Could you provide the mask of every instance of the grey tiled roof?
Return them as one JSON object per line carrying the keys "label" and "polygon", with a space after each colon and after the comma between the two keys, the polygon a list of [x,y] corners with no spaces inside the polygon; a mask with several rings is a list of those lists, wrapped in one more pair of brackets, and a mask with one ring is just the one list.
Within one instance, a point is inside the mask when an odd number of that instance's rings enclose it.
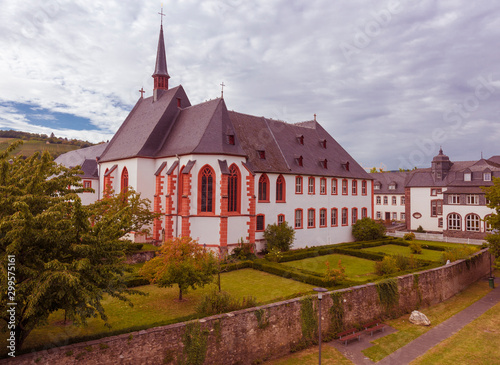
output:
{"label": "grey tiled roof", "polygon": [[55,160],[55,162],[63,165],[69,167],[80,166],[84,174],[80,177],[85,178],[97,179],[98,177],[97,163],[96,159],[101,155],[108,144],[106,143],[102,143],[97,145],[72,151],[66,153],[59,156]]}
{"label": "grey tiled roof", "polygon": [[[370,173],[370,175],[374,180],[374,185],[380,184],[380,190],[374,190],[374,194],[405,194],[405,189],[406,179],[410,176],[411,172],[379,172],[377,173]],[[389,187],[392,183],[396,183],[396,187],[394,190],[390,190]]]}

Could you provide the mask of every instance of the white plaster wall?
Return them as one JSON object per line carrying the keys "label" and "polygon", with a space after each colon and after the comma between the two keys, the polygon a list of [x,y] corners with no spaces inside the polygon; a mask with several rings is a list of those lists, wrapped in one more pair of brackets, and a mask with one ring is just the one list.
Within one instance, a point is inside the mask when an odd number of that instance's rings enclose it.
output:
{"label": "white plaster wall", "polygon": [[[352,233],[352,222],[351,211],[355,206],[358,210],[358,219],[361,219],[361,208],[367,208],[367,215],[371,218],[372,208],[372,180],[367,180],[367,196],[361,195],[361,180],[358,179],[358,195],[352,196],[352,179],[348,179],[348,195],[342,195],[342,178],[338,178],[337,195],[331,195],[331,177],[327,178],[325,195],[320,194],[320,177],[315,175],[315,194],[308,194],[308,175],[303,175],[303,194],[295,194],[295,175],[284,175],[286,184],[286,203],[276,203],[276,180],[280,174],[267,174],[270,182],[270,203],[257,203],[256,214],[265,214],[265,225],[276,223],[278,214],[284,214],[286,220],[290,226],[295,227],[295,209],[303,209],[303,229],[296,229],[294,248],[339,243],[353,240]],[[316,228],[307,228],[307,211],[311,208],[315,209]],[[327,227],[320,227],[319,216],[321,208],[327,208]],[[331,227],[331,208],[338,208],[338,227]],[[348,226],[341,226],[341,208],[348,208]],[[258,196],[258,180],[262,174],[255,175],[255,195]],[[256,240],[263,239],[263,232],[256,232]]]}
{"label": "white plaster wall", "polygon": [[200,244],[219,244],[220,234],[219,236],[220,224],[220,218],[216,216],[210,217],[191,217],[190,219],[191,237],[198,240]]}
{"label": "white plaster wall", "polygon": [[227,244],[237,244],[242,237],[246,242],[246,238],[248,234],[248,229],[249,227],[247,223],[249,221],[249,217],[246,216],[242,217],[231,217],[231,215],[228,219],[228,229]]}
{"label": "white plaster wall", "polygon": [[[448,215],[452,213],[456,213],[460,214],[462,223],[462,230],[465,231],[466,229],[466,224],[465,220],[467,215],[472,214],[478,214],[482,221],[488,215],[495,213],[494,210],[484,205],[445,205],[443,211],[444,225],[444,229],[447,229],[447,219]],[[481,222],[481,228],[480,232],[485,232],[485,223]]]}
{"label": "white plaster wall", "polygon": [[84,180],[91,181],[92,187],[93,190],[94,188],[94,192],[86,192],[78,194],[80,198],[83,205],[89,205],[97,201],[98,200],[99,188],[99,180],[97,179],[86,179]]}
{"label": "white plaster wall", "polygon": [[[435,196],[431,196],[431,188],[428,187],[424,188],[412,188],[410,193],[411,205],[410,230],[416,230],[420,224],[425,231],[435,231],[442,232],[443,228],[438,226],[438,222],[439,218],[445,218],[445,215],[435,217],[431,217],[431,200],[443,200],[443,194],[438,194]],[[412,216],[417,212],[421,214],[421,218],[417,219]],[[447,189],[443,189],[444,192]]]}
{"label": "white plaster wall", "polygon": [[[378,218],[377,217],[377,212],[381,212],[381,219],[385,221],[385,213],[388,212],[391,214],[391,221],[393,218],[393,213],[397,213],[397,221],[401,220],[401,213],[405,213],[405,205],[401,205],[401,198],[405,194],[375,194],[374,199],[374,219]],[[384,205],[383,201],[384,196],[388,196],[388,205]],[[380,196],[381,201],[380,205],[376,204],[377,196]],[[396,196],[396,205],[392,205],[392,198]]]}

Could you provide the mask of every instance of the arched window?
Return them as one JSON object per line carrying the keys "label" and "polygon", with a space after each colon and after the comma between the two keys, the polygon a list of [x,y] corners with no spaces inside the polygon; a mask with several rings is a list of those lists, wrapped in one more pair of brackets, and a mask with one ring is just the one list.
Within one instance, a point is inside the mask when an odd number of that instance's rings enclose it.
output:
{"label": "arched window", "polygon": [[388,197],[386,196],[384,196],[383,200],[383,204],[386,205],[388,205]]}
{"label": "arched window", "polygon": [[128,171],[126,167],[124,167],[122,171],[121,180],[121,193],[125,193],[128,191],[129,181],[129,176]]}
{"label": "arched window", "polygon": [[295,212],[295,229],[302,229],[303,227],[302,221],[303,219],[303,210],[301,209],[296,209]]}
{"label": "arched window", "polygon": [[286,185],[284,177],[281,175],[279,175],[276,182],[276,202],[285,202],[286,200]]}
{"label": "arched window", "polygon": [[266,174],[264,174],[259,178],[258,195],[258,201],[261,202],[269,202],[269,179]]}
{"label": "arched window", "polygon": [[325,208],[321,208],[323,209],[320,209],[320,215],[319,213],[320,218],[319,219],[320,223],[320,227],[326,227],[327,225],[327,210]]}
{"label": "arched window", "polygon": [[376,204],[379,205],[381,204],[381,198],[382,197],[378,196],[376,198]]}
{"label": "arched window", "polygon": [[358,209],[356,208],[352,208],[352,222],[353,226],[357,221],[358,217]]}
{"label": "arched window", "polygon": [[346,208],[342,208],[342,218],[341,216],[342,221],[341,223],[343,227],[344,226],[348,225],[348,209]]}
{"label": "arched window", "polygon": [[336,208],[332,208],[331,211],[331,226],[338,226],[338,209]]}
{"label": "arched window", "polygon": [[205,164],[200,171],[199,176],[199,211],[202,213],[214,213],[215,189],[215,173],[213,169],[209,166]]}
{"label": "arched window", "polygon": [[448,230],[461,230],[461,217],[459,214],[455,213],[452,213],[448,215]]}
{"label": "arched window", "polygon": [[353,180],[352,183],[352,195],[357,195],[357,180]]}
{"label": "arched window", "polygon": [[234,164],[232,164],[229,169],[230,174],[228,178],[228,212],[240,212],[240,173],[238,167]]}
{"label": "arched window", "polygon": [[363,180],[362,183],[362,195],[367,195],[367,181]]}
{"label": "arched window", "polygon": [[367,218],[368,214],[367,208],[362,208],[361,218]]}
{"label": "arched window", "polygon": [[476,231],[476,232],[480,231],[480,222],[481,220],[479,216],[475,214],[470,214],[466,216],[466,230],[469,231]]}

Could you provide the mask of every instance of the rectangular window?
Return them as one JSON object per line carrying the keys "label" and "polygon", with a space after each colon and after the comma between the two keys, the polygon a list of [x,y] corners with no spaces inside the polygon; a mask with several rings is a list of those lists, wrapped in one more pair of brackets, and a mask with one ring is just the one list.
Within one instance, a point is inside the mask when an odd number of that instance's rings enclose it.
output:
{"label": "rectangular window", "polygon": [[315,194],[315,178],[313,177],[309,177],[308,182],[308,194]]}
{"label": "rectangular window", "polygon": [[343,181],[342,179],[342,195],[347,195],[348,193],[348,182],[345,178]]}
{"label": "rectangular window", "polygon": [[331,182],[331,194],[333,195],[337,195],[337,179],[332,179]]}
{"label": "rectangular window", "polygon": [[393,220],[397,220],[397,213],[393,212],[392,217]]}
{"label": "rectangular window", "polygon": [[315,226],[315,210],[313,209],[309,209],[308,212],[308,228],[314,228]]}
{"label": "rectangular window", "polygon": [[389,185],[388,189],[389,187],[389,190],[395,190],[396,188],[397,187],[393,184]]}
{"label": "rectangular window", "polygon": [[326,217],[327,213],[326,209],[321,209],[320,212],[320,227],[326,227]]}
{"label": "rectangular window", "polygon": [[367,195],[367,181],[362,181],[362,195]]}
{"label": "rectangular window", "polygon": [[404,221],[405,219],[405,213],[400,213],[401,220]]}
{"label": "rectangular window", "polygon": [[464,181],[471,181],[471,174],[472,176],[471,172],[467,172],[469,173],[464,173]]}
{"label": "rectangular window", "polygon": [[353,225],[357,222],[358,214],[357,208],[352,208],[352,225]]}
{"label": "rectangular window", "polygon": [[438,221],[438,227],[441,228],[443,227],[443,218],[439,218]]}
{"label": "rectangular window", "polygon": [[388,205],[388,198],[389,197],[385,196],[383,198],[383,203],[384,205]]}
{"label": "rectangular window", "polygon": [[483,180],[486,181],[491,181],[491,173],[489,172],[485,172],[483,175]]}
{"label": "rectangular window", "polygon": [[431,216],[434,217],[441,215],[442,215],[442,201],[440,200],[432,200],[431,203]]}
{"label": "rectangular window", "polygon": [[431,189],[431,196],[436,196],[437,194],[437,189],[433,189],[435,188]]}
{"label": "rectangular window", "polygon": [[392,198],[392,205],[397,205],[397,198],[398,197],[394,196]]}
{"label": "rectangular window", "polygon": [[342,225],[345,226],[348,224],[348,210],[347,208],[343,208],[342,211]]}
{"label": "rectangular window", "polygon": [[83,187],[86,188],[92,188],[92,182],[89,180],[84,180],[83,183]]}
{"label": "rectangular window", "polygon": [[283,214],[279,214],[278,217],[278,221],[277,219],[278,225],[279,225],[283,224],[285,220],[285,216]]}
{"label": "rectangular window", "polygon": [[381,198],[382,197],[378,196],[376,198],[376,203],[377,205],[381,205]]}
{"label": "rectangular window", "polygon": [[357,195],[357,180],[353,180],[352,183],[352,195]]}
{"label": "rectangular window", "polygon": [[478,205],[479,203],[479,196],[477,195],[472,194],[468,194],[467,197],[467,205]]}
{"label": "rectangular window", "polygon": [[405,205],[405,196],[401,196],[401,201],[400,205]]}
{"label": "rectangular window", "polygon": [[302,178],[301,176],[297,176],[295,179],[296,188],[295,190],[296,194],[302,194]]}
{"label": "rectangular window", "polygon": [[325,178],[321,178],[320,181],[320,194],[324,195],[325,193],[326,195],[326,180]]}
{"label": "rectangular window", "polygon": [[265,226],[264,219],[264,215],[257,215],[256,220],[256,231],[264,231]]}
{"label": "rectangular window", "polygon": [[302,211],[301,209],[297,209],[295,212],[295,228],[297,229],[301,229],[302,227]]}
{"label": "rectangular window", "polygon": [[379,211],[376,212],[376,217],[377,219],[381,219],[381,212]]}
{"label": "rectangular window", "polygon": [[452,194],[448,196],[448,204],[460,204],[460,195],[456,194]]}
{"label": "rectangular window", "polygon": [[375,184],[374,186],[374,190],[380,190],[380,184]]}
{"label": "rectangular window", "polygon": [[331,211],[331,226],[336,226],[338,225],[337,216],[337,210],[336,208],[332,208]]}

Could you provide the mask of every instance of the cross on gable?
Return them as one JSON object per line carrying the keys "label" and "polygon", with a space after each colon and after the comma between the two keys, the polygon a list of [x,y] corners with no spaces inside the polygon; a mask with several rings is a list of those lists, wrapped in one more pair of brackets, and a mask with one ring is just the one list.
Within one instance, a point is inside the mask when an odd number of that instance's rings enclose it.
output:
{"label": "cross on gable", "polygon": [[145,91],[142,86],[141,89],[139,91],[141,94],[141,98],[143,98],[143,93],[144,95]]}
{"label": "cross on gable", "polygon": [[220,85],[221,85],[221,98],[223,98],[223,89],[225,85],[223,81]]}

